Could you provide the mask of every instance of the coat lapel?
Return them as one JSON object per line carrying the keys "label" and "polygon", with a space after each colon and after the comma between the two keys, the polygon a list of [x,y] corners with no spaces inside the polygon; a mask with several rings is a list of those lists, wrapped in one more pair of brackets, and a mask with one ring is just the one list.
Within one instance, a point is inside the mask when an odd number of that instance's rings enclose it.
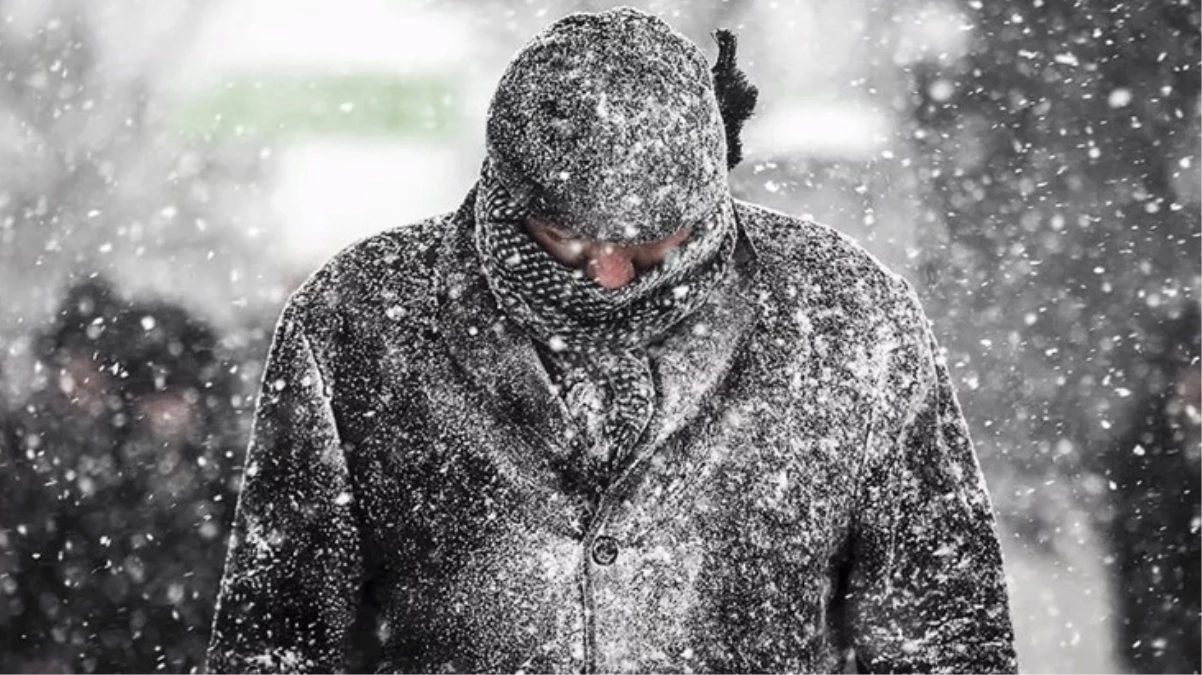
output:
{"label": "coat lapel", "polygon": [[472,240],[473,226],[472,205],[475,193],[474,189],[452,221],[441,251],[439,265],[446,283],[439,309],[439,322],[446,335],[445,343],[450,354],[474,387],[485,393],[485,398],[494,403],[498,414],[516,422],[545,458],[565,455],[569,450],[563,433],[571,423],[565,406],[556,393],[531,340],[500,312],[477,261]]}

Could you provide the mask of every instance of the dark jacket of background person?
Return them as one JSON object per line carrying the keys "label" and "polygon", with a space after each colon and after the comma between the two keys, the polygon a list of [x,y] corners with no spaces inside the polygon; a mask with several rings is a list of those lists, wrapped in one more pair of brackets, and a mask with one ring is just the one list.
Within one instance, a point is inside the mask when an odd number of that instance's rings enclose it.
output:
{"label": "dark jacket of background person", "polygon": [[61,308],[59,323],[44,335],[38,347],[43,386],[12,419],[3,467],[0,524],[0,665],[5,671],[116,672],[186,671],[201,666],[235,493],[230,483],[237,460],[228,367],[217,358],[213,331],[178,307],[160,303],[125,303],[102,282],[88,282],[73,289]]}
{"label": "dark jacket of background person", "polygon": [[1144,341],[1147,356],[1146,394],[1135,406],[1130,428],[1108,455],[1110,478],[1113,484],[1114,510],[1110,530],[1118,605],[1118,646],[1129,667],[1140,673],[1198,672],[1202,667],[1202,627],[1198,618],[1202,593],[1202,497],[1199,486],[1202,463],[1199,410],[1199,377],[1200,332],[1198,307],[1191,303],[1179,318],[1167,323],[1163,333]]}
{"label": "dark jacket of background person", "polygon": [[688,324],[698,333],[707,325],[730,327],[708,339],[739,344],[729,361],[713,362],[707,340],[658,363],[659,377],[673,402],[594,512],[588,512],[557,464],[566,428],[562,404],[550,390],[535,350],[500,315],[471,259],[471,209],[378,235],[340,254],[292,298],[279,324],[269,358],[209,658],[212,671],[332,671],[347,663],[347,638],[361,606],[378,607],[383,671],[833,671],[848,646],[871,670],[1014,670],[1014,653],[1000,555],[983,481],[942,360],[913,292],[859,248],[830,229],[740,202],[736,211],[743,231],[737,279]]}

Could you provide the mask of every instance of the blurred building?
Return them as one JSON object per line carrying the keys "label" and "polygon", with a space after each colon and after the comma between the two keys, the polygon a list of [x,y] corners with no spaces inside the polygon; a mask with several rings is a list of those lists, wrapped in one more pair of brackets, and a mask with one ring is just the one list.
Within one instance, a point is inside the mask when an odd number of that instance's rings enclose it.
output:
{"label": "blurred building", "polygon": [[274,255],[287,262],[295,282],[339,249],[364,236],[457,207],[475,167],[468,164],[461,145],[465,127],[462,118],[472,36],[455,13],[429,5],[370,0],[353,4],[252,0],[221,5],[208,17],[177,89],[176,121],[187,134],[218,136],[226,142],[254,146],[274,164],[269,200],[275,215],[284,225]]}

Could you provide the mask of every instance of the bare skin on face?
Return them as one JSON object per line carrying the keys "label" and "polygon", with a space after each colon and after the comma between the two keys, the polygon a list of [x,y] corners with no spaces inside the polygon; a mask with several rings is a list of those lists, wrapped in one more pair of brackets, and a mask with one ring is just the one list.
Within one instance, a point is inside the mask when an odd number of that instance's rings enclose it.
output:
{"label": "bare skin on face", "polygon": [[526,221],[527,230],[534,239],[557,260],[567,266],[583,270],[588,277],[604,288],[612,290],[622,288],[634,280],[639,272],[649,269],[663,261],[672,250],[687,240],[691,233],[691,227],[687,226],[660,240],[633,245],[626,245],[581,238],[566,229],[548,221],[529,217]]}

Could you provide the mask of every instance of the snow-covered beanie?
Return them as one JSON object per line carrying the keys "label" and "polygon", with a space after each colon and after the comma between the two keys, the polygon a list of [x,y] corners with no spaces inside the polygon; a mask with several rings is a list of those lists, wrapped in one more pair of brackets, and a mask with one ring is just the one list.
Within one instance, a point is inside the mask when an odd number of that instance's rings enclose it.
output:
{"label": "snow-covered beanie", "polygon": [[626,7],[598,14],[576,13],[555,22],[519,51],[501,78],[488,113],[486,136],[488,157],[497,178],[516,198],[530,203],[543,217],[588,239],[627,243],[659,240],[704,217],[729,195],[726,172],[726,135],[706,58],[697,46],[656,17]]}
{"label": "snow-covered beanie", "polygon": [[[737,233],[727,181],[728,131],[705,58],[697,46],[652,15],[625,8],[597,14],[575,14],[554,23],[519,52],[503,75],[488,114],[487,153],[475,204],[477,252],[493,293],[506,315],[536,339],[568,381],[591,382],[601,393],[599,425],[581,419],[582,427],[598,429],[588,448],[600,461],[613,462],[634,445],[654,411],[656,394],[644,348],[699,307],[724,277],[735,248]],[[660,240],[689,225],[692,235],[660,263],[620,289],[606,289],[556,260],[527,234],[524,221],[532,216],[558,224],[583,238],[621,243]],[[567,390],[566,401],[581,399]],[[732,36],[728,59],[733,67]]]}

